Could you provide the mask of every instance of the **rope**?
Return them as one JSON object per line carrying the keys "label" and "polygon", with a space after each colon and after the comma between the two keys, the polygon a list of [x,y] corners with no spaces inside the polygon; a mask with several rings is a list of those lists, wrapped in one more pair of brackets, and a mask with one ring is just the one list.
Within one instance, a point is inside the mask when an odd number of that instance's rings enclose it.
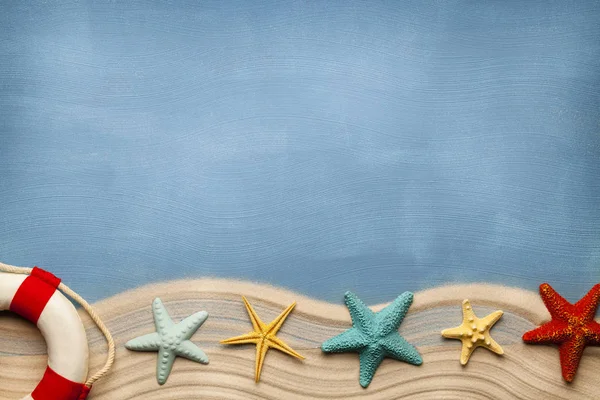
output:
{"label": "rope", "polygon": [[[61,282],[58,288],[78,303],[84,308],[98,328],[102,332],[106,339],[108,346],[108,355],[104,367],[86,381],[85,385],[89,388],[99,379],[109,371],[114,361],[115,355],[115,345],[113,337],[105,325],[89,303],[78,294],[63,283]],[[0,264],[0,271],[19,274],[26,274],[28,275],[32,272],[33,268],[18,267],[1,263]]]}

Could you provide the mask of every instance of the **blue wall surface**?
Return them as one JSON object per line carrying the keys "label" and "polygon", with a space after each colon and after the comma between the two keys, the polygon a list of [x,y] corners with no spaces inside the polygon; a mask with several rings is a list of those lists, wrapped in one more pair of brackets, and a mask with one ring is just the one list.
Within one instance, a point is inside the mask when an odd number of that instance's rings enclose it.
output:
{"label": "blue wall surface", "polygon": [[346,289],[354,289],[369,303],[388,301],[405,290],[417,290],[446,283],[484,281],[534,289],[545,280],[574,301],[600,279],[600,2],[596,1],[228,1],[91,1],[0,2],[0,262],[47,267],[92,301],[150,282],[187,277],[234,277],[270,283],[338,303]]}

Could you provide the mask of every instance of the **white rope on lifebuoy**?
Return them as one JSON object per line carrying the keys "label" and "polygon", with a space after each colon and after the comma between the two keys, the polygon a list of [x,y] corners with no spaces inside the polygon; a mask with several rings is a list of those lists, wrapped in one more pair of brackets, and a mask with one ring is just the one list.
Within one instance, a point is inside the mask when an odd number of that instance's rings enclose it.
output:
{"label": "white rope on lifebuoy", "polygon": [[[61,400],[75,400],[84,399],[94,383],[108,372],[114,362],[115,352],[115,345],[111,334],[94,310],[83,298],[62,282],[56,286],[57,290],[48,293],[49,299],[46,299],[36,323],[46,341],[48,350],[48,366],[47,373],[54,374],[71,382],[84,385],[86,390],[79,394],[74,394],[75,397],[60,397]],[[63,295],[61,291],[77,302],[83,307],[106,338],[108,346],[108,354],[106,362],[103,368],[92,376],[87,379],[89,355],[86,333],[78,314],[71,302]],[[17,267],[1,263],[0,265],[0,288],[0,310],[9,310],[17,292],[28,277],[32,276],[32,268]],[[32,392],[22,400],[36,400]]]}

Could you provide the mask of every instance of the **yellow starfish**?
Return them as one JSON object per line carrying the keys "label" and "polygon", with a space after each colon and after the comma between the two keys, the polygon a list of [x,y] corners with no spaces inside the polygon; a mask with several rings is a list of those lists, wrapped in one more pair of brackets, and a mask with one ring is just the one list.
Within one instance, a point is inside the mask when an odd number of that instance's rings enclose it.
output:
{"label": "yellow starfish", "polygon": [[490,336],[490,330],[503,314],[503,311],[498,310],[481,319],[477,318],[472,309],[469,300],[462,301],[463,321],[461,325],[457,327],[443,330],[441,333],[446,338],[458,339],[462,341],[462,350],[460,360],[461,365],[466,365],[473,351],[478,347],[484,347],[497,354],[503,354],[504,352],[500,345]]}
{"label": "yellow starfish", "polygon": [[280,315],[267,325],[263,323],[245,297],[242,297],[253,326],[254,331],[249,333],[221,341],[222,344],[246,344],[251,343],[256,345],[255,378],[255,382],[259,381],[264,360],[267,352],[271,347],[299,359],[303,360],[304,358],[276,336],[277,333],[283,324],[285,320],[296,304],[295,302],[286,308]]}

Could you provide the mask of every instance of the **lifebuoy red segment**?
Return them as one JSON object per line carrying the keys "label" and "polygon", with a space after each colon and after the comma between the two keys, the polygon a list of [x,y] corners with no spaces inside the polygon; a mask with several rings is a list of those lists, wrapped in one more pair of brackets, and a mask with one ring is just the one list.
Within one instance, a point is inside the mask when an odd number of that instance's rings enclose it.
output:
{"label": "lifebuoy red segment", "polygon": [[86,399],[90,389],[80,383],[74,382],[67,379],[58,374],[49,367],[47,367],[43,377],[31,395],[34,400],[73,400],[75,399],[82,400]]}
{"label": "lifebuoy red segment", "polygon": [[83,387],[82,391],[78,400],[86,400],[88,395],[91,390],[91,387],[90,387],[83,385]]}
{"label": "lifebuoy red segment", "polygon": [[61,282],[59,278],[48,272],[35,267],[32,272],[23,282],[15,294],[10,305],[10,310],[37,324],[41,314],[52,296]]}

